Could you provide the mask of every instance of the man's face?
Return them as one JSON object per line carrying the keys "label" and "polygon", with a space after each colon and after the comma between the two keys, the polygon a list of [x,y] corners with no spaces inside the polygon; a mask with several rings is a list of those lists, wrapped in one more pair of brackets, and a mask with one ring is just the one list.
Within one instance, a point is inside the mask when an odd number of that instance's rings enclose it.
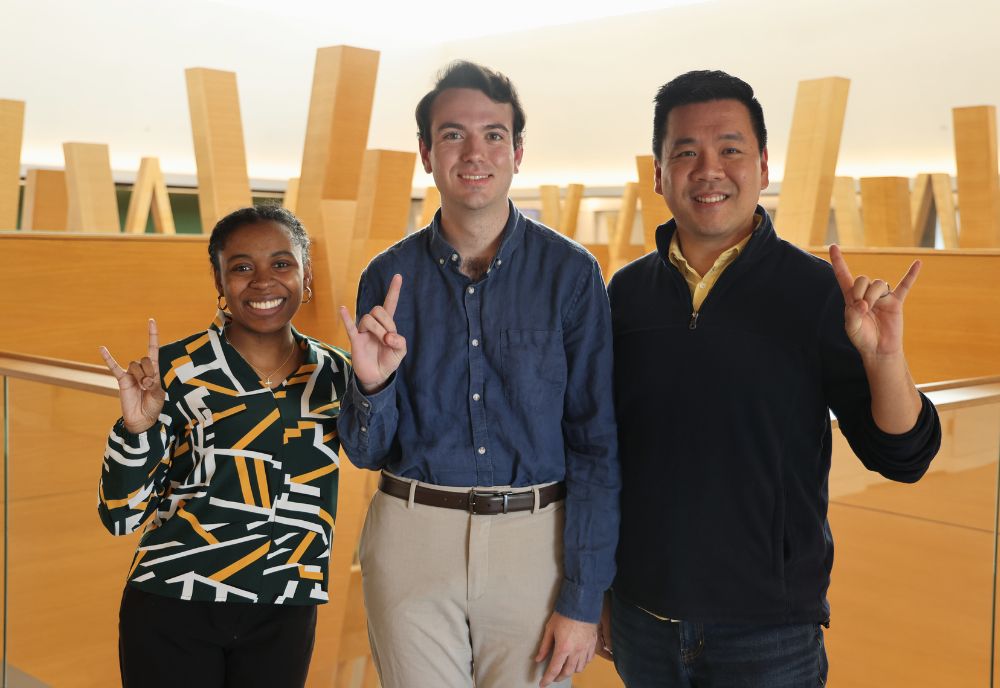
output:
{"label": "man's face", "polygon": [[441,194],[443,209],[485,210],[506,211],[508,194],[513,174],[517,173],[523,152],[523,148],[513,146],[513,109],[509,103],[496,103],[479,90],[457,88],[445,90],[437,96],[432,107],[430,134],[432,144],[429,149],[424,141],[420,141],[420,152],[425,171],[433,173],[435,183]]}
{"label": "man's face", "polygon": [[660,161],[655,163],[655,190],[664,197],[675,218],[682,240],[701,241],[725,247],[736,244],[753,229],[755,209],[762,189],[768,185],[767,151],[760,152],[747,107],[737,100],[727,99],[680,106],[669,111]]}

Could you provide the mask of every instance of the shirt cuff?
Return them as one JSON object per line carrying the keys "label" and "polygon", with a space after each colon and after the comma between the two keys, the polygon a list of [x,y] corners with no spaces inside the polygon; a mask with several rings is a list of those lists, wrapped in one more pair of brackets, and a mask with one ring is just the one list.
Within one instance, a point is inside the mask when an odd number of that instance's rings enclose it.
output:
{"label": "shirt cuff", "polygon": [[396,376],[395,371],[390,377],[382,390],[367,396],[361,389],[356,377],[352,374],[348,392],[351,402],[360,414],[367,420],[372,414],[381,412],[387,405],[395,402],[395,382]]}
{"label": "shirt cuff", "polygon": [[555,611],[568,618],[578,621],[589,623],[598,623],[600,619],[602,610],[604,591],[580,586],[564,579],[555,606]]}

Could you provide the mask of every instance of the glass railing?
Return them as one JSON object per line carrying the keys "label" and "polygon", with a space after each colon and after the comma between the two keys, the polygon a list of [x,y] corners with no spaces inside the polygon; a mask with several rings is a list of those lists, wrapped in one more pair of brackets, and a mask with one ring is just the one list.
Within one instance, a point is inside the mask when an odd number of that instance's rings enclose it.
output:
{"label": "glass railing", "polygon": [[[834,618],[826,639],[831,662],[830,685],[837,687],[991,686],[996,668],[997,513],[1000,460],[1000,377],[923,386],[940,410],[944,433],[942,449],[927,475],[917,485],[894,484],[866,471],[838,435],[830,481],[830,520],[837,546],[830,598]],[[3,459],[2,492],[3,687],[105,688],[118,685],[117,614],[122,588],[138,535],[114,538],[105,531],[96,514],[97,488],[106,433],[119,414],[115,382],[101,367],[1,353]],[[338,561],[338,546],[350,547],[331,572],[331,603],[322,610],[310,686],[374,685],[364,651],[363,615],[356,568],[349,565],[371,477],[342,463],[341,496],[334,561]],[[621,686],[610,664],[597,660],[574,684],[586,688]]]}

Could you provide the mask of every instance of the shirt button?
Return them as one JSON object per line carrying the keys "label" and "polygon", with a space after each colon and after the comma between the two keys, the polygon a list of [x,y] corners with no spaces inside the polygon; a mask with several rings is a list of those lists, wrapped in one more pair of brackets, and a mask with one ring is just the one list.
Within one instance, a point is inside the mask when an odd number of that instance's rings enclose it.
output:
{"label": "shirt button", "polygon": [[477,450],[480,455],[484,455],[486,452],[486,448],[482,446]]}
{"label": "shirt button", "polygon": [[367,431],[367,426],[362,425],[360,428],[360,430],[362,433],[366,433]]}
{"label": "shirt button", "polygon": [[472,396],[472,397],[474,401],[478,401],[482,398],[481,397],[479,393],[474,393]]}
{"label": "shirt button", "polygon": [[472,346],[474,347],[478,347],[479,345],[479,340],[477,339],[473,339],[471,342]]}
{"label": "shirt button", "polygon": [[440,258],[438,262],[439,262],[440,265],[444,265],[445,261],[445,259],[444,258]]}
{"label": "shirt button", "polygon": [[456,262],[459,260],[459,257],[457,253],[451,255],[451,261]]}
{"label": "shirt button", "polygon": [[502,264],[502,260],[501,259],[497,259],[496,261],[496,265],[499,266]]}
{"label": "shirt button", "polygon": [[470,294],[470,295],[475,293],[475,288],[471,286],[467,288],[467,293]]}
{"label": "shirt button", "polygon": [[362,407],[366,409],[370,407],[370,403],[367,401],[362,401]]}
{"label": "shirt button", "polygon": [[700,289],[702,289],[706,288],[706,284],[703,282],[698,285]]}

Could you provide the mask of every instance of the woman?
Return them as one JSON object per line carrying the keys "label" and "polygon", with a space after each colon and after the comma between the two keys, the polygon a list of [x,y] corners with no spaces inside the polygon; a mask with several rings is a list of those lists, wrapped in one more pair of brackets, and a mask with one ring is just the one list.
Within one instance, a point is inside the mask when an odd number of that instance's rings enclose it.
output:
{"label": "woman", "polygon": [[338,449],[336,418],[350,369],[346,353],[298,333],[289,323],[301,304],[312,299],[308,235],[295,216],[279,207],[257,206],[236,211],[217,222],[208,244],[220,309],[210,328],[159,349],[155,322],[150,319],[148,355],[122,369],[104,347],[100,352],[119,383],[122,417],[112,429],[105,452],[98,507],[103,524],[116,536],[131,532],[148,521],[132,563],[121,604],[119,650],[124,687],[303,686],[315,635],[316,604],[327,601],[327,571],[336,501]]}

